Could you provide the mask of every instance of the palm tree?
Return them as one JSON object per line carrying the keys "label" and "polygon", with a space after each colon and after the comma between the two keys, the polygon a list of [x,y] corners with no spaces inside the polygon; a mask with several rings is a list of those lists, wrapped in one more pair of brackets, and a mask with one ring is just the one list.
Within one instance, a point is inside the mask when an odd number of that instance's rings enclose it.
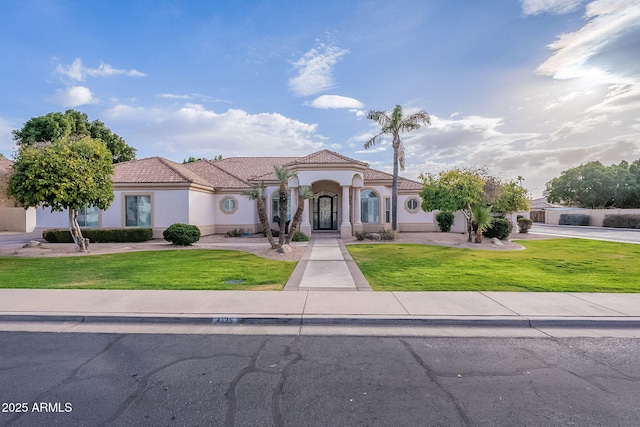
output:
{"label": "palm tree", "polygon": [[288,180],[296,176],[295,173],[289,170],[285,167],[275,165],[274,168],[275,175],[280,183],[279,188],[279,236],[278,247],[282,247],[285,241],[288,201]]}
{"label": "palm tree", "polygon": [[297,208],[292,220],[289,232],[287,236],[285,244],[290,244],[291,240],[293,236],[298,230],[301,220],[304,208],[304,199],[312,199],[316,197],[315,193],[313,191],[311,186],[300,186],[298,190],[298,199]]}
{"label": "palm tree", "polygon": [[478,228],[476,230],[475,243],[482,243],[482,233],[493,226],[492,223],[493,218],[491,214],[491,206],[486,207],[480,204],[477,204],[472,207],[472,212],[474,225]]}
{"label": "palm tree", "polygon": [[257,203],[258,216],[264,232],[272,248],[273,249],[278,248],[273,238],[270,226],[266,212],[266,208],[263,196],[265,186],[263,182],[253,185],[250,189],[242,193],[250,200],[255,200]]}
{"label": "palm tree", "polygon": [[400,133],[407,132],[420,128],[422,124],[430,124],[430,118],[428,114],[422,110],[403,118],[402,106],[396,105],[390,116],[386,111],[377,111],[371,110],[368,114],[368,119],[375,121],[381,126],[381,132],[369,140],[364,144],[364,148],[368,149],[375,145],[385,135],[392,135],[393,159],[392,203],[392,229],[397,231],[397,200],[398,190],[397,186],[398,176],[398,165],[402,171],[405,165],[405,156],[404,147],[400,138]]}

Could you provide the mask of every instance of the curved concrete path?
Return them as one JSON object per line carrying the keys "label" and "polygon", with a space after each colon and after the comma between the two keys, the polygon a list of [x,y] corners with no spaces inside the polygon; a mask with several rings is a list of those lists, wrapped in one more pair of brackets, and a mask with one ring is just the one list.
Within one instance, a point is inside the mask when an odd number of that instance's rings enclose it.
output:
{"label": "curved concrete path", "polygon": [[332,236],[320,237],[314,237],[310,241],[302,257],[284,289],[286,291],[296,290],[311,291],[338,291],[342,290],[353,291],[372,291],[371,287],[353,260],[340,239]]}

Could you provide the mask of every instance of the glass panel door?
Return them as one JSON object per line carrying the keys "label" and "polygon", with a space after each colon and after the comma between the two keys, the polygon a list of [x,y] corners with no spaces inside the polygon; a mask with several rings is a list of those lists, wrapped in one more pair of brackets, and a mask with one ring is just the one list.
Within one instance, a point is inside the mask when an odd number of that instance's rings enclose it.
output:
{"label": "glass panel door", "polygon": [[333,198],[330,196],[322,196],[318,198],[319,210],[319,220],[318,229],[333,229]]}

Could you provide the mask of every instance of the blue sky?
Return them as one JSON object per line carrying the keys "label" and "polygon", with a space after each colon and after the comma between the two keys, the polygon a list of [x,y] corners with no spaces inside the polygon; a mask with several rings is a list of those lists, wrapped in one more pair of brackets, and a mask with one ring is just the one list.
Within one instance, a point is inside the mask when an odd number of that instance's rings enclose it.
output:
{"label": "blue sky", "polygon": [[99,119],[138,150],[138,158],[161,156],[177,161],[193,156],[296,156],[327,148],[369,163],[375,168],[391,172],[392,153],[387,140],[367,152],[361,147],[379,128],[365,117],[368,110],[390,110],[398,103],[408,112],[423,109],[432,116],[432,125],[403,136],[408,161],[403,175],[414,180],[421,173],[460,167],[486,166],[506,180],[521,176],[533,196],[540,196],[547,181],[569,168],[594,159],[607,164],[640,159],[640,4],[635,0],[360,1],[142,1],[7,0],[0,3],[0,41],[2,95],[0,99],[0,152],[10,158],[15,146],[10,133],[30,118],[71,108],[88,113],[90,120]]}

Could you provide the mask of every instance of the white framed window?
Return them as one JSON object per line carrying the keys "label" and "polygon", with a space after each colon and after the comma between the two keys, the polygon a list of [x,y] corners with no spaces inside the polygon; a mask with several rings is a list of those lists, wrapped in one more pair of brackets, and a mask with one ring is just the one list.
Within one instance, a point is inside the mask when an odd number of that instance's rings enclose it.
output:
{"label": "white framed window", "polygon": [[125,195],[125,222],[126,226],[141,227],[152,227],[151,214],[151,195]]}
{"label": "white framed window", "polygon": [[413,213],[418,212],[420,208],[420,201],[415,198],[411,198],[407,200],[405,204],[405,208],[408,212]]}
{"label": "white framed window", "polygon": [[391,198],[387,197],[385,197],[385,223],[390,223],[391,221]]}
{"label": "white framed window", "polygon": [[361,211],[361,223],[379,223],[379,198],[376,192],[372,190],[363,190],[360,195]]}
{"label": "white framed window", "polygon": [[234,197],[228,196],[222,199],[220,203],[220,208],[224,214],[231,214],[235,213],[238,208],[238,203],[237,201]]}
{"label": "white framed window", "polygon": [[97,206],[90,207],[86,206],[78,211],[77,221],[80,227],[84,227],[93,228],[99,227],[99,210]]}

